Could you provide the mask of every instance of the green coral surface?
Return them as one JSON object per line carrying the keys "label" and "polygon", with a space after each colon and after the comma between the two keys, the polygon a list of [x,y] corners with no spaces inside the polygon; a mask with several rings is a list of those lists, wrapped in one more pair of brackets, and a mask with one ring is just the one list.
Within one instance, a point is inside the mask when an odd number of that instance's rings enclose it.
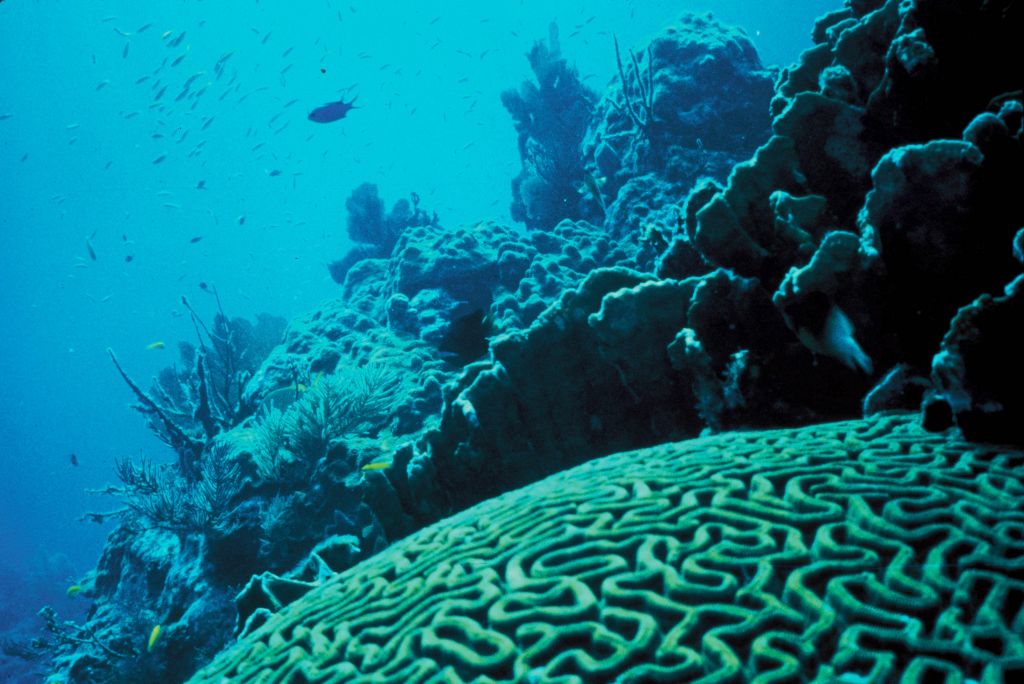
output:
{"label": "green coral surface", "polygon": [[282,611],[199,673],[193,681],[324,682],[985,682],[1024,680],[1024,453],[923,432],[908,415],[794,429],[723,434],[604,457],[485,502],[416,533],[328,581]]}

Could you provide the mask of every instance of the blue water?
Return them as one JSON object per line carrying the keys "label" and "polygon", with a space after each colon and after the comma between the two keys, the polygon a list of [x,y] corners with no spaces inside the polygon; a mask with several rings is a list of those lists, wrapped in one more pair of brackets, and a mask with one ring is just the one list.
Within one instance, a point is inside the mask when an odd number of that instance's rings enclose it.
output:
{"label": "blue water", "polygon": [[[383,2],[36,2],[10,0],[0,3],[0,516],[0,632],[34,614],[42,603],[53,603],[69,619],[76,608],[63,592],[96,563],[107,528],[77,520],[85,511],[110,509],[115,502],[85,491],[113,482],[113,458],[142,452],[160,461],[171,455],[127,406],[133,398],[105,354],[110,346],[141,385],[176,358],[175,341],[195,338],[180,301],[186,295],[200,313],[212,318],[215,304],[200,282],[216,286],[228,315],[250,317],[263,310],[290,319],[338,292],[324,265],[345,252],[344,199],[364,180],[377,183],[387,204],[413,191],[450,226],[492,218],[508,223],[509,181],[519,170],[515,131],[498,95],[530,75],[524,54],[554,19],[560,26],[563,52],[576,62],[589,85],[600,91],[615,69],[612,32],[623,45],[637,45],[685,11],[713,11],[717,18],[746,27],[766,64],[789,64],[808,46],[813,18],[840,5],[838,0],[748,2],[743,0],[639,1],[548,0],[497,3]],[[306,120],[310,109],[346,94],[358,96],[357,106],[344,120],[322,125]],[[146,349],[161,340],[166,349]]]}

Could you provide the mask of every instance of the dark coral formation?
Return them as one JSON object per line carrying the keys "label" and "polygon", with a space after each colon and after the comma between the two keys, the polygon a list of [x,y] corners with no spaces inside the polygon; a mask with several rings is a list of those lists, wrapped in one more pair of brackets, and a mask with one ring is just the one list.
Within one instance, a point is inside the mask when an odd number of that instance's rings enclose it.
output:
{"label": "dark coral formation", "polygon": [[511,216],[531,229],[550,229],[561,220],[585,218],[576,189],[584,182],[584,172],[580,149],[582,139],[592,115],[597,95],[581,81],[578,72],[561,53],[557,24],[551,23],[547,42],[537,41],[527,55],[536,82],[524,81],[518,89],[511,89],[502,93],[501,101],[512,117],[518,136],[518,148],[522,166],[520,173],[512,180],[512,195]]}
{"label": "dark coral formation", "polygon": [[724,435],[609,456],[486,502],[408,537],[384,552],[313,589],[201,671],[192,682],[253,681],[337,682],[722,681],[1010,681],[1021,675],[1024,584],[1020,576],[1024,452],[983,448],[924,432],[905,416],[786,430]]}
{"label": "dark coral formation", "polygon": [[[601,454],[712,429],[808,422],[857,414],[866,405],[872,412],[914,407],[926,391],[933,357],[954,314],[980,294],[997,291],[1021,269],[1012,257],[1011,242],[1024,217],[1008,179],[1021,177],[1021,95],[997,90],[1008,85],[993,77],[995,91],[976,98],[984,112],[953,118],[915,88],[901,56],[912,42],[920,56],[929,54],[919,24],[961,20],[965,11],[939,4],[889,2],[877,7],[845,10],[818,23],[817,46],[781,78],[774,103],[773,135],[749,161],[736,165],[724,186],[706,180],[686,200],[655,209],[646,204],[660,192],[631,194],[637,175],[621,185],[617,197],[637,203],[630,216],[660,211],[665,222],[675,213],[675,235],[658,263],[657,277],[622,271],[596,272],[529,325],[495,341],[490,358],[471,367],[448,392],[441,424],[411,465],[411,483],[421,487],[419,504],[432,500],[442,512],[479,500],[467,480],[519,483]],[[1018,440],[1006,429],[986,433],[978,425],[1012,424],[1014,404],[1005,387],[968,384],[976,399],[949,396],[947,412],[969,421],[980,409],[992,414],[968,428],[975,439]],[[931,110],[945,140],[902,139],[887,119],[922,115]],[[945,78],[971,78],[956,62],[964,51],[934,50]],[[963,372],[936,374],[945,392],[964,392]],[[1005,369],[1015,367],[1008,348],[988,343]],[[647,186],[665,188],[667,171],[655,167]],[[641,246],[634,244],[630,267],[643,269]],[[974,21],[994,21],[990,7],[978,9]],[[640,57],[629,56],[639,78],[644,72]],[[991,373],[977,372],[978,383],[991,385]],[[620,112],[623,121],[636,127],[636,115]]]}
{"label": "dark coral formation", "polygon": [[934,357],[932,371],[936,393],[927,401],[925,411],[926,419],[945,409],[969,439],[987,440],[1001,443],[1024,444],[1024,436],[1020,421],[1024,413],[1024,403],[1019,384],[1024,376],[1024,333],[1021,326],[1024,321],[1024,276],[1018,276],[1001,295],[983,295],[957,313],[942,343],[940,352]]}
{"label": "dark coral formation", "polygon": [[431,216],[419,207],[419,197],[414,192],[409,199],[401,199],[395,202],[390,212],[385,212],[384,203],[380,197],[377,186],[371,183],[363,183],[354,190],[346,201],[348,236],[355,243],[343,257],[327,265],[333,279],[340,284],[344,284],[347,273],[359,261],[370,258],[387,258],[404,230],[409,226],[425,225],[437,221],[436,215]]}
{"label": "dark coral formation", "polygon": [[147,393],[134,382],[121,365],[113,351],[108,348],[108,353],[122,377],[135,394],[137,401],[133,408],[146,416],[147,424],[153,433],[176,453],[178,471],[185,479],[196,480],[199,457],[215,437],[237,425],[253,411],[253,406],[244,399],[243,389],[267,354],[279,343],[285,320],[265,313],[258,315],[255,324],[239,317],[230,318],[220,309],[215,315],[212,328],[207,327],[185,298],[181,301],[189,311],[196,331],[198,346],[185,342],[179,343],[180,365],[164,367]]}

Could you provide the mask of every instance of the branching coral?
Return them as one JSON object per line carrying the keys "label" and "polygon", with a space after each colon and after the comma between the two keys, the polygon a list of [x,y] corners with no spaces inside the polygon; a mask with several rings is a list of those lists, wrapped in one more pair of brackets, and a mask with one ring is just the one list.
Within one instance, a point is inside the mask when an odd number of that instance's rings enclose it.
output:
{"label": "branching coral", "polygon": [[57,644],[68,644],[72,645],[87,644],[95,645],[110,657],[117,658],[126,658],[136,654],[128,654],[116,651],[99,639],[91,627],[80,625],[72,621],[58,622],[58,616],[55,610],[48,606],[44,606],[39,612],[39,617],[43,620],[45,631],[53,636]]}
{"label": "branching coral", "polygon": [[115,471],[124,486],[119,488],[111,488],[108,492],[123,498],[131,514],[155,527],[183,533],[208,531],[221,525],[241,488],[241,473],[236,463],[230,460],[226,449],[216,444],[201,457],[198,467],[198,478],[194,481],[183,477],[170,467],[156,467],[144,458],[137,466],[129,457],[115,461]]}
{"label": "branching coral", "polygon": [[309,459],[318,459],[324,456],[334,443],[346,436],[381,426],[392,410],[401,386],[401,377],[393,370],[379,364],[370,364],[357,368],[346,368],[330,376],[325,377],[300,400],[290,407],[283,417],[283,426],[291,449]]}
{"label": "branching coral", "polygon": [[635,127],[635,134],[639,137],[649,139],[654,120],[654,100],[653,59],[651,46],[646,47],[647,61],[645,73],[641,74],[639,62],[636,54],[630,48],[629,53],[633,77],[632,81],[627,76],[622,61],[617,37],[613,36],[617,66],[622,85],[623,105],[610,101],[617,111],[625,110]]}
{"label": "branching coral", "polygon": [[577,188],[585,178],[580,146],[598,96],[583,84],[576,69],[561,55],[557,26],[551,23],[548,42],[537,41],[527,56],[537,82],[524,81],[519,89],[505,90],[501,95],[502,103],[512,116],[517,131],[522,170],[512,183],[514,200],[511,209],[513,218],[525,222],[528,228],[552,228],[563,218],[580,218]]}
{"label": "branching coral", "polygon": [[253,456],[260,475],[266,480],[277,480],[281,479],[280,467],[282,462],[282,451],[286,449],[287,439],[285,412],[275,407],[271,406],[259,414],[254,430],[254,441]]}
{"label": "branching coral", "polygon": [[[211,287],[211,291],[216,299],[218,312],[214,315],[213,327],[209,329],[183,296],[182,301],[191,314],[201,351],[205,353],[205,370],[197,359],[193,364],[197,374],[209,373],[209,379],[199,377],[199,390],[208,392],[209,420],[215,424],[213,432],[220,432],[236,425],[251,412],[251,407],[246,406],[242,398],[244,385],[273,347],[280,341],[285,325],[284,319],[266,314],[259,314],[254,324],[242,317],[230,318],[225,314],[216,289]],[[205,426],[209,437],[212,430]],[[182,359],[187,364],[189,359]]]}
{"label": "branching coral", "polygon": [[196,313],[186,298],[182,297],[182,302],[190,312],[199,342],[198,347],[183,342],[179,344],[181,366],[168,366],[161,371],[147,392],[131,379],[111,349],[107,350],[115,366],[138,400],[132,407],[146,416],[149,428],[178,455],[178,471],[187,480],[193,481],[199,478],[198,464],[200,456],[215,436],[240,423],[252,410],[243,400],[242,390],[245,383],[282,335],[284,320],[263,313],[258,316],[255,324],[241,318],[227,318],[217,297],[218,309],[212,328],[208,327]]}
{"label": "branching coral", "polygon": [[[119,373],[132,390],[139,402],[131,407],[147,416],[147,423],[153,433],[178,454],[178,465],[182,472],[190,474],[194,471],[194,462],[197,455],[202,449],[202,441],[180,427],[175,419],[172,398],[166,389],[155,399],[140,388],[130,377],[121,365],[112,349],[108,348],[107,351]],[[168,372],[173,373],[173,369],[163,369],[162,377]],[[156,383],[161,388],[166,388],[163,383]]]}

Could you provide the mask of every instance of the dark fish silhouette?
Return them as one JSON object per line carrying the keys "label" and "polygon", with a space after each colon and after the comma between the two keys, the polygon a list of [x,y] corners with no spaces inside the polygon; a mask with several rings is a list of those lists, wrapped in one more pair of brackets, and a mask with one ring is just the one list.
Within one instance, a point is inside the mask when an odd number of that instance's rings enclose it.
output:
{"label": "dark fish silhouette", "polygon": [[343,99],[338,101],[325,104],[312,110],[308,116],[308,120],[320,123],[327,123],[339,120],[345,118],[350,110],[356,108],[354,104],[356,97],[347,102]]}
{"label": "dark fish silhouette", "polygon": [[77,456],[75,453],[71,453],[70,456],[70,461],[71,465],[76,467],[80,464],[79,463]]}

